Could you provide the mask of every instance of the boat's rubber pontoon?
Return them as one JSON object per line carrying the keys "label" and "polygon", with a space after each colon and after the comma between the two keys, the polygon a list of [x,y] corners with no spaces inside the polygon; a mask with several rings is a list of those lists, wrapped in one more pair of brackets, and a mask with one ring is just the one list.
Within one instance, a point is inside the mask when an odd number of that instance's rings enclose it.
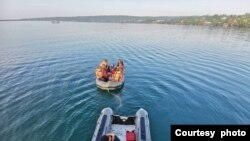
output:
{"label": "boat's rubber pontoon", "polygon": [[120,140],[121,141],[127,141],[128,137],[129,136],[133,138],[137,141],[151,141],[150,129],[148,115],[147,111],[141,108],[136,112],[135,116],[131,116],[125,117],[126,116],[113,115],[113,112],[111,108],[104,108],[102,111],[100,116],[97,122],[96,128],[94,134],[92,138],[92,141],[99,141],[102,136],[110,132],[115,134]]}
{"label": "boat's rubber pontoon", "polygon": [[98,79],[96,79],[96,83],[97,87],[103,90],[114,90],[122,88],[124,84],[124,76],[123,79],[121,81],[117,82],[109,81],[105,82]]}

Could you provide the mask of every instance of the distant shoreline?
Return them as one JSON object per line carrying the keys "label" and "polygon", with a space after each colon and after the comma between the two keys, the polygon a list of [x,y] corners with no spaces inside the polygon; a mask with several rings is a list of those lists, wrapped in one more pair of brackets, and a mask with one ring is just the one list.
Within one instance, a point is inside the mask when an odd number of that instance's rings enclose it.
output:
{"label": "distant shoreline", "polygon": [[36,18],[18,19],[4,20],[0,20],[1,21],[50,21],[53,23],[59,23],[64,21],[79,22],[86,22],[107,23],[139,23],[154,24],[158,24],[179,25],[197,25],[210,26],[231,27],[237,27],[250,28],[250,13],[247,13],[243,15],[217,15],[209,16],[211,15],[197,16],[159,16],[155,17],[149,16],[134,16],[116,15],[94,16],[86,16],[64,17],[48,17]]}

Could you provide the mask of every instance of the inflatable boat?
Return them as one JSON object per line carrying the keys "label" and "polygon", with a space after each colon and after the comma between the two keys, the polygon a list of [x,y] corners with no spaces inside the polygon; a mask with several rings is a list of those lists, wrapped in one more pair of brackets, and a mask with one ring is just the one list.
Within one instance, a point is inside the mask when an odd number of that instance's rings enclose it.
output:
{"label": "inflatable boat", "polygon": [[121,89],[122,88],[124,84],[124,79],[126,78],[122,77],[124,78],[120,81],[118,82],[109,81],[105,82],[100,80],[96,78],[96,83],[97,87],[103,90],[112,90]]}
{"label": "inflatable boat", "polygon": [[113,114],[113,110],[110,108],[104,108],[101,112],[101,114],[97,122],[96,128],[94,132],[94,134],[92,138],[92,141],[99,141],[102,136],[107,134],[108,133],[114,133],[120,140],[121,141],[151,141],[150,129],[148,115],[147,111],[141,108],[136,112],[135,116],[123,116],[115,115]]}

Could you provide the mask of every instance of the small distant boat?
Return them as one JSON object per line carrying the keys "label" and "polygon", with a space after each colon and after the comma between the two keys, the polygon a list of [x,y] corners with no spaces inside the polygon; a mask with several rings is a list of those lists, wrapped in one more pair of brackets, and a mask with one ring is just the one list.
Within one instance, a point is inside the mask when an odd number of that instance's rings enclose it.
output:
{"label": "small distant boat", "polygon": [[118,62],[116,66],[114,64],[110,66],[108,64],[108,60],[106,59],[104,59],[100,64],[98,68],[97,67],[95,74],[96,72],[96,83],[97,87],[103,90],[115,90],[120,89],[123,87],[125,80],[125,68],[122,60],[120,59],[118,59]]}
{"label": "small distant boat", "polygon": [[106,82],[102,81],[97,78],[96,79],[96,83],[97,87],[103,90],[114,90],[121,89],[123,87],[125,78],[124,75],[123,76],[122,80],[121,80],[118,82],[114,82],[110,80]]}
{"label": "small distant boat", "polygon": [[151,141],[150,129],[148,115],[147,111],[141,108],[136,112],[135,116],[128,116],[128,117],[116,115],[113,114],[113,110],[110,108],[104,108],[102,111],[97,123],[92,140],[93,141],[99,141],[102,136],[105,135],[110,132],[115,134],[120,140],[121,141],[129,141],[127,140],[136,141]]}

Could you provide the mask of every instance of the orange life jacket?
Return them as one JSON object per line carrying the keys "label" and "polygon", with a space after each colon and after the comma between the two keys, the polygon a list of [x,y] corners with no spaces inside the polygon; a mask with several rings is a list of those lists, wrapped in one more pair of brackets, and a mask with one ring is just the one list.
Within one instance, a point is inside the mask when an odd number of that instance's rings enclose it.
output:
{"label": "orange life jacket", "polygon": [[108,65],[106,61],[102,61],[99,66],[100,67],[105,68],[103,69],[107,68],[107,64]]}
{"label": "orange life jacket", "polygon": [[119,70],[115,72],[113,79],[115,81],[120,81],[122,79],[123,75],[122,71]]}
{"label": "orange life jacket", "polygon": [[124,70],[124,66],[122,65],[118,65],[117,68],[122,70],[123,71]]}
{"label": "orange life jacket", "polygon": [[99,78],[103,78],[108,76],[106,72],[103,68],[99,67],[96,69],[96,77]]}

